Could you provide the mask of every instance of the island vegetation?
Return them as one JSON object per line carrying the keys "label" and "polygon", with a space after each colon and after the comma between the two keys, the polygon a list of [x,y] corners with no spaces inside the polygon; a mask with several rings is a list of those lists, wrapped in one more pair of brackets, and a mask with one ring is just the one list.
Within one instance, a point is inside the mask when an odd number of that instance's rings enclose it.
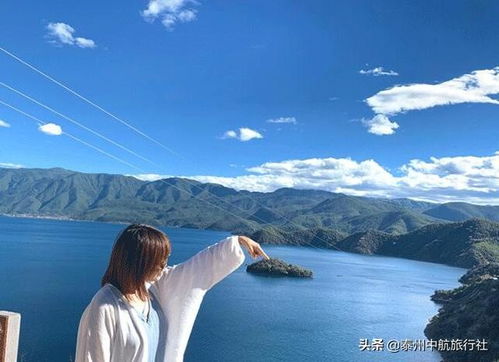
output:
{"label": "island vegetation", "polygon": [[247,266],[246,271],[250,273],[259,274],[261,275],[283,277],[282,276],[288,277],[311,278],[313,277],[313,272],[310,270],[297,265],[294,265],[277,258],[271,258],[269,259],[263,259]]}

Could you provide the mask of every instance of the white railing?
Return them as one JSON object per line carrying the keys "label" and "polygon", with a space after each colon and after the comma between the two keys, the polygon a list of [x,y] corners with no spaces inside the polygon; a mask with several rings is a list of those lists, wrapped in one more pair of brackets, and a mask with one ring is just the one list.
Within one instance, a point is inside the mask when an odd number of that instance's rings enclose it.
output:
{"label": "white railing", "polygon": [[4,311],[0,311],[0,362],[15,362],[17,361],[21,316],[19,313]]}

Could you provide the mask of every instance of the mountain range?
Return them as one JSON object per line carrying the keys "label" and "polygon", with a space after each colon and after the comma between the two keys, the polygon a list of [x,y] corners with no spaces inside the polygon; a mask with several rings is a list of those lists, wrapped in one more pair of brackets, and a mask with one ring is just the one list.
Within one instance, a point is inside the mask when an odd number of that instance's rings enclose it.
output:
{"label": "mountain range", "polygon": [[304,190],[284,188],[269,193],[240,191],[212,183],[204,183],[182,178],[170,178],[149,182],[122,175],[81,173],[60,168],[44,169],[12,169],[0,168],[0,214],[67,218],[83,220],[126,222],[138,222],[175,227],[185,227],[253,233],[268,225],[294,231],[315,228],[331,229],[349,235],[354,233],[375,230],[391,234],[400,234],[409,232],[430,224],[460,221],[475,217],[499,221],[499,206],[485,206],[466,203],[452,203],[438,204],[407,199],[388,199],[361,197],[318,190]]}

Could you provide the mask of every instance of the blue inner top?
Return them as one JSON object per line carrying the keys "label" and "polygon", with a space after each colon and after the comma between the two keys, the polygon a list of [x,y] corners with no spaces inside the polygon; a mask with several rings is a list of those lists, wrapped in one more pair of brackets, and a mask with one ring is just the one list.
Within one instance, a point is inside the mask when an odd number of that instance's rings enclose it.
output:
{"label": "blue inner top", "polygon": [[[166,318],[160,305],[153,292],[149,290],[151,298],[149,302],[149,314],[147,317],[129,303],[126,304],[139,316],[143,323],[149,348],[148,353],[149,357],[148,362],[164,362],[167,331],[168,327]],[[111,288],[117,296],[125,300],[120,291],[114,285],[110,284],[113,287]],[[136,341],[140,341],[139,336],[137,336]]]}
{"label": "blue inner top", "polygon": [[144,324],[147,335],[149,350],[149,362],[163,361],[164,357],[164,349],[166,342],[166,327],[165,318],[160,305],[152,292],[150,292],[151,298],[149,306],[149,314],[147,317],[140,313],[141,318],[144,322]]}

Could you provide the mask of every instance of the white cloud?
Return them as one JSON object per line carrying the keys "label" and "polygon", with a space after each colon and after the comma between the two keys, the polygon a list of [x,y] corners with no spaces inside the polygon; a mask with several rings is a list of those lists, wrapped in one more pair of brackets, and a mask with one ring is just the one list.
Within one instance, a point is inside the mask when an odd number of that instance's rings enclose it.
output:
{"label": "white cloud", "polygon": [[390,121],[385,115],[381,114],[376,114],[373,118],[369,119],[363,119],[362,122],[368,128],[368,132],[377,135],[392,135],[399,126],[396,122]]}
{"label": "white cloud", "polygon": [[47,36],[53,44],[60,45],[70,45],[77,46],[81,48],[93,48],[97,46],[93,40],[81,37],[74,37],[75,29],[69,25],[64,23],[49,23],[47,26],[48,33]]}
{"label": "white cloud", "polygon": [[183,10],[178,13],[177,17],[180,22],[188,22],[192,21],[196,19],[196,11],[193,9],[185,9],[187,10]]}
{"label": "white cloud", "polygon": [[226,131],[222,137],[223,139],[232,138],[238,138],[238,135],[236,131],[232,130],[227,130],[229,131]]}
{"label": "white cloud", "polygon": [[241,128],[239,129],[240,133],[239,139],[242,141],[248,141],[254,139],[260,139],[264,137],[257,131],[247,128]]}
{"label": "white cloud", "polygon": [[8,163],[0,162],[0,168],[11,168],[15,169],[24,168],[24,166],[20,164],[10,163]]}
{"label": "white cloud", "polygon": [[[284,187],[291,187],[301,189],[318,189],[360,196],[398,198],[405,197],[420,200],[440,202],[463,201],[481,204],[499,204],[499,151],[488,156],[462,156],[437,158],[433,157],[428,160],[413,159],[392,172],[374,160],[355,161],[349,158],[317,158],[276,162],[269,162],[247,169],[249,174],[233,177],[211,176],[180,176],[202,182],[210,182],[241,190],[268,192]],[[135,177],[150,180],[154,179],[154,174],[145,176],[136,175]],[[166,175],[155,175],[158,178],[166,178]]]}
{"label": "white cloud", "polygon": [[222,137],[222,139],[232,138],[237,139],[243,142],[249,141],[253,139],[259,139],[263,138],[263,135],[257,131],[252,129],[243,127],[244,128],[239,128],[239,131],[230,130],[226,131]]}
{"label": "white cloud", "polygon": [[40,125],[38,128],[39,131],[48,135],[54,136],[58,136],[62,134],[63,133],[62,129],[59,125],[52,123],[45,123],[47,124]]}
{"label": "white cloud", "polygon": [[396,76],[400,75],[396,72],[392,70],[387,71],[382,67],[375,67],[375,68],[364,70],[360,70],[359,73],[364,75],[383,76]]}
{"label": "white cloud", "polygon": [[76,37],[75,40],[76,45],[82,48],[93,48],[96,46],[94,41],[93,40],[80,37]]}
{"label": "white cloud", "polygon": [[428,109],[436,106],[449,105],[464,103],[480,103],[499,104],[498,100],[491,97],[499,94],[499,66],[492,69],[479,70],[436,84],[426,84],[422,83],[418,84],[400,85],[381,91],[365,100],[370,107],[376,115],[392,116],[409,111]]}
{"label": "white cloud", "polygon": [[10,128],[9,127],[11,126],[8,122],[1,120],[0,121],[0,127]]}
{"label": "white cloud", "polygon": [[278,117],[280,118],[269,119],[265,122],[270,123],[286,123],[297,124],[297,121],[295,117]]}
{"label": "white cloud", "polygon": [[487,70],[480,70],[437,84],[416,84],[397,86],[380,92],[365,100],[375,113],[380,113],[390,115],[394,115],[403,112],[426,109],[440,105],[448,105],[462,103],[486,103],[499,104],[498,100],[488,97],[499,93],[499,67]]}
{"label": "white cloud", "polygon": [[147,8],[142,12],[142,16],[148,21],[153,21],[160,18],[162,23],[168,30],[173,30],[177,23],[185,23],[193,21],[197,18],[197,10],[193,6],[200,4],[194,0],[149,0]]}
{"label": "white cloud", "polygon": [[125,175],[127,176],[131,176],[143,181],[149,181],[147,182],[156,181],[162,179],[170,178],[171,177],[175,177],[170,175],[148,174],[138,174],[134,175],[130,174]]}

